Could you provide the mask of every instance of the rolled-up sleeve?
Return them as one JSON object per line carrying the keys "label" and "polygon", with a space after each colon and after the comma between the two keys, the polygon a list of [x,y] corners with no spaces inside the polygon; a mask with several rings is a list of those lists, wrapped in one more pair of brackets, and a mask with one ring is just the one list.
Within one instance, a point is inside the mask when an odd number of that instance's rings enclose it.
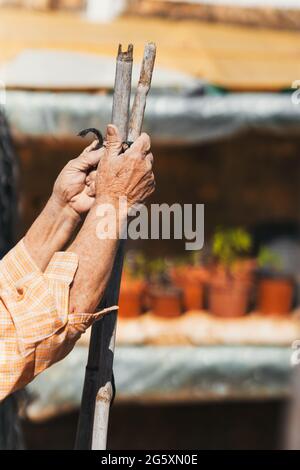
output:
{"label": "rolled-up sleeve", "polygon": [[58,252],[53,257],[44,273],[39,270],[26,248],[23,239],[0,261],[0,401],[12,392],[23,387],[28,383],[38,374],[54,363],[66,356],[72,349],[82,333],[96,320],[100,318],[106,313],[118,307],[114,306],[93,314],[79,312],[69,313],[69,301],[70,287],[78,267],[78,258],[76,254],[71,252]]}

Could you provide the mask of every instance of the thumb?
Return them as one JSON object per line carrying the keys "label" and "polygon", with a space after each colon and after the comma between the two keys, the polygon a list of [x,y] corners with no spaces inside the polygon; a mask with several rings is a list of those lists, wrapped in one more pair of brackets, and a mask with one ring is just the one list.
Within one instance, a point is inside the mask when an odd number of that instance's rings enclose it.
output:
{"label": "thumb", "polygon": [[81,171],[87,171],[96,166],[97,166],[104,152],[104,149],[102,148],[98,150],[92,150],[97,146],[98,142],[99,141],[95,141],[89,146],[85,149],[81,155],[74,160],[72,162],[73,166],[77,169]]}
{"label": "thumb", "polygon": [[110,157],[119,155],[122,149],[122,140],[119,132],[116,126],[110,124],[107,126],[106,139],[105,146],[107,150],[108,156]]}

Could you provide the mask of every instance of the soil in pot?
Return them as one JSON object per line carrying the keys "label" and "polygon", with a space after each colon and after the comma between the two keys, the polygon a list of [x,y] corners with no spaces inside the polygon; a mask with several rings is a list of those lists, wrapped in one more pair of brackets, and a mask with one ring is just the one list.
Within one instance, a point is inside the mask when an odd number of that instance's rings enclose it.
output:
{"label": "soil in pot", "polygon": [[294,288],[293,281],[289,278],[273,278],[262,278],[259,282],[258,286],[257,299],[257,310],[262,313],[268,315],[287,315],[290,313],[292,306]]}
{"label": "soil in pot", "polygon": [[160,317],[171,318],[177,317],[181,315],[183,311],[182,296],[182,291],[175,287],[170,287],[161,286],[157,287],[152,287],[150,291],[151,305],[153,314]]}
{"label": "soil in pot", "polygon": [[119,313],[120,317],[128,318],[132,318],[137,317],[142,313],[142,302],[143,294],[145,290],[145,285],[144,281],[132,279],[126,276],[123,276],[121,284],[120,292],[119,305]]}

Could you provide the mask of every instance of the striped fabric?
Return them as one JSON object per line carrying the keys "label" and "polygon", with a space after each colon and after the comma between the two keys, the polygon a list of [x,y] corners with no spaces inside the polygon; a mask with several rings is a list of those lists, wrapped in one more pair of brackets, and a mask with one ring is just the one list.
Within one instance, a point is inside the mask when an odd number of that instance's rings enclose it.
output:
{"label": "striped fabric", "polygon": [[96,320],[100,318],[107,312],[118,308],[112,307],[94,314],[74,313],[69,313],[69,290],[78,266],[78,258],[75,253],[67,252],[58,252],[53,257],[44,273],[39,270],[25,247],[22,239],[0,262],[0,400],[4,399],[7,395],[29,383],[34,377],[54,363],[65,357],[72,349],[82,333]]}

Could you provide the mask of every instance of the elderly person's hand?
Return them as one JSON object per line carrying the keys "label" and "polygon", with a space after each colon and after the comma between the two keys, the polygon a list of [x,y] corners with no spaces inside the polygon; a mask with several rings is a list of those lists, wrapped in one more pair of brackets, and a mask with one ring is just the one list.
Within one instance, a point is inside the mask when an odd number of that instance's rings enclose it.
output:
{"label": "elderly person's hand", "polygon": [[37,265],[42,271],[46,268],[54,253],[61,250],[71,239],[74,234],[82,216],[86,214],[91,208],[95,200],[95,185],[96,171],[103,149],[94,150],[99,141],[95,141],[84,150],[80,156],[68,162],[59,175],[54,185],[53,192],[43,211],[30,228],[24,238],[25,243]]}
{"label": "elderly person's hand", "polygon": [[81,216],[88,212],[92,206],[95,199],[95,187],[96,169],[103,151],[102,149],[98,150],[94,150],[98,143],[97,139],[84,150],[80,156],[74,159],[70,160],[60,173],[54,185],[52,197],[59,205],[63,207],[67,206],[77,215]]}
{"label": "elderly person's hand", "polygon": [[149,149],[151,145],[149,136],[144,133],[133,143],[131,147],[122,153],[122,142],[117,128],[110,124],[107,128],[107,133],[96,177],[96,200],[107,198],[116,200],[122,196],[126,196],[128,208],[137,203],[141,203],[152,194],[155,188],[155,181],[152,169],[153,163],[153,156]]}
{"label": "elderly person's hand", "polygon": [[[150,139],[148,135],[142,134],[125,153],[122,149],[122,141],[116,127],[110,124],[107,128],[106,139],[100,153],[100,160],[98,165],[95,188],[95,203],[89,212],[80,231],[68,250],[77,254],[80,261],[70,292],[70,308],[72,312],[95,312],[104,293],[111,274],[120,239],[126,226],[128,211],[134,205],[144,202],[147,197],[151,195],[155,187],[155,182],[152,169],[153,163],[153,157],[150,151]],[[110,220],[106,217],[112,217],[112,231],[107,230]],[[127,197],[127,206],[119,201],[121,197]],[[107,205],[113,206],[113,211],[107,210]]]}

